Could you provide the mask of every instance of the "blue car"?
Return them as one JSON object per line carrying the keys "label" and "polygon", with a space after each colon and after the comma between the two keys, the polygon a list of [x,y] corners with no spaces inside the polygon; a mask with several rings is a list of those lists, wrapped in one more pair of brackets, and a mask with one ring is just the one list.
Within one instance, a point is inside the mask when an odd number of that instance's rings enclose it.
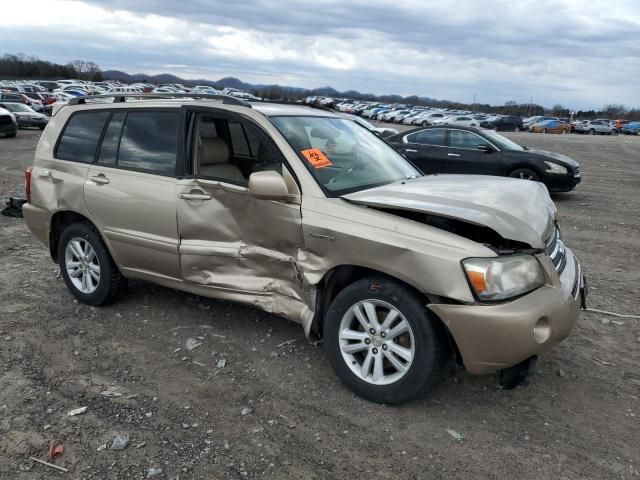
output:
{"label": "blue car", "polygon": [[635,121],[627,124],[623,126],[622,131],[622,133],[632,135],[640,135],[640,121]]}

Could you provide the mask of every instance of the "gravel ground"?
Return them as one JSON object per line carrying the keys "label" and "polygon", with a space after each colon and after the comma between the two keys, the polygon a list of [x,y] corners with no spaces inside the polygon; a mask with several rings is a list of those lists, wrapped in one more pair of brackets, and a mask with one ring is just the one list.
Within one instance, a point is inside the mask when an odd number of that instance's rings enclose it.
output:
{"label": "gravel ground", "polygon": [[[306,342],[299,326],[248,307],[194,296],[139,282],[131,282],[128,294],[114,305],[97,309],[77,304],[67,291],[44,247],[36,241],[21,220],[0,216],[0,479],[144,479],[151,473],[159,478],[202,479],[244,478],[311,479],[373,478],[394,479],[482,478],[625,479],[640,478],[640,321],[584,312],[572,335],[562,344],[541,356],[536,377],[528,387],[502,392],[495,376],[473,377],[460,370],[426,398],[397,408],[368,403],[349,393],[333,375],[321,347]],[[575,192],[556,196],[566,241],[580,258],[591,285],[590,307],[639,315],[640,244],[640,138],[538,135],[522,133],[507,135],[525,145],[563,152],[582,162],[583,182]],[[21,131],[16,139],[0,139],[0,197],[22,195],[23,171],[30,164],[40,131]],[[29,456],[45,459],[49,441],[62,442],[66,451],[52,463],[70,470],[66,474],[29,460]],[[126,435],[130,442],[122,451],[110,448],[117,435]],[[202,344],[190,352],[185,345],[191,337]],[[88,407],[83,415],[67,416],[70,409]],[[457,440],[446,430],[451,429],[463,437]]]}

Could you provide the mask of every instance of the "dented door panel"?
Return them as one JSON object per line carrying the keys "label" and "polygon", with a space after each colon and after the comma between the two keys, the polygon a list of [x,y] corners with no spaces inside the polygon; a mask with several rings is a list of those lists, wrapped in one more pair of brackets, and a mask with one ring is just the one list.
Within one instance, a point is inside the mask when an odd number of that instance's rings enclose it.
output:
{"label": "dented door panel", "polygon": [[304,247],[302,234],[300,205],[255,199],[249,195],[247,188],[213,180],[195,179],[184,179],[177,182],[177,195],[197,192],[206,194],[210,199],[180,199],[178,206],[178,224],[180,235],[180,260],[181,276],[185,282],[206,286],[219,291],[218,297],[226,298],[225,291],[244,295],[244,301],[270,312],[282,315],[299,322],[305,317],[310,317],[310,288],[304,284],[304,278],[299,266],[299,259]]}

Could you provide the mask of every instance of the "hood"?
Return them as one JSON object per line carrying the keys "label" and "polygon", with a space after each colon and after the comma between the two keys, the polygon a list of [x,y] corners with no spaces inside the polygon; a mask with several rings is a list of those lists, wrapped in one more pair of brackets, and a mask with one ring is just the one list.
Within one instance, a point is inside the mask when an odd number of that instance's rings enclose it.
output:
{"label": "hood", "polygon": [[579,167],[579,163],[573,159],[565,155],[559,153],[541,150],[533,149],[528,149],[524,151],[527,153],[538,155],[547,159],[551,159],[555,160],[564,165],[574,167]]}
{"label": "hood", "polygon": [[473,175],[431,175],[344,195],[342,198],[357,204],[382,208],[394,208],[431,214],[465,221],[474,224],[490,228],[506,239],[527,243],[533,248],[540,249],[544,247],[544,239],[548,237],[553,226],[556,208],[545,186],[541,183],[501,177]]}

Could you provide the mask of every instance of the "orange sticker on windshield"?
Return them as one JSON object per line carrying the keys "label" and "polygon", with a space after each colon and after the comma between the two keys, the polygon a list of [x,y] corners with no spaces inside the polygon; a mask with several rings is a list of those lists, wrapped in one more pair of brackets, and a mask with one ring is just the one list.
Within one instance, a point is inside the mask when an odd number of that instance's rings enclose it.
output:
{"label": "orange sticker on windshield", "polygon": [[313,167],[317,169],[327,167],[332,165],[331,161],[318,149],[312,148],[313,149],[302,150],[301,152]]}

